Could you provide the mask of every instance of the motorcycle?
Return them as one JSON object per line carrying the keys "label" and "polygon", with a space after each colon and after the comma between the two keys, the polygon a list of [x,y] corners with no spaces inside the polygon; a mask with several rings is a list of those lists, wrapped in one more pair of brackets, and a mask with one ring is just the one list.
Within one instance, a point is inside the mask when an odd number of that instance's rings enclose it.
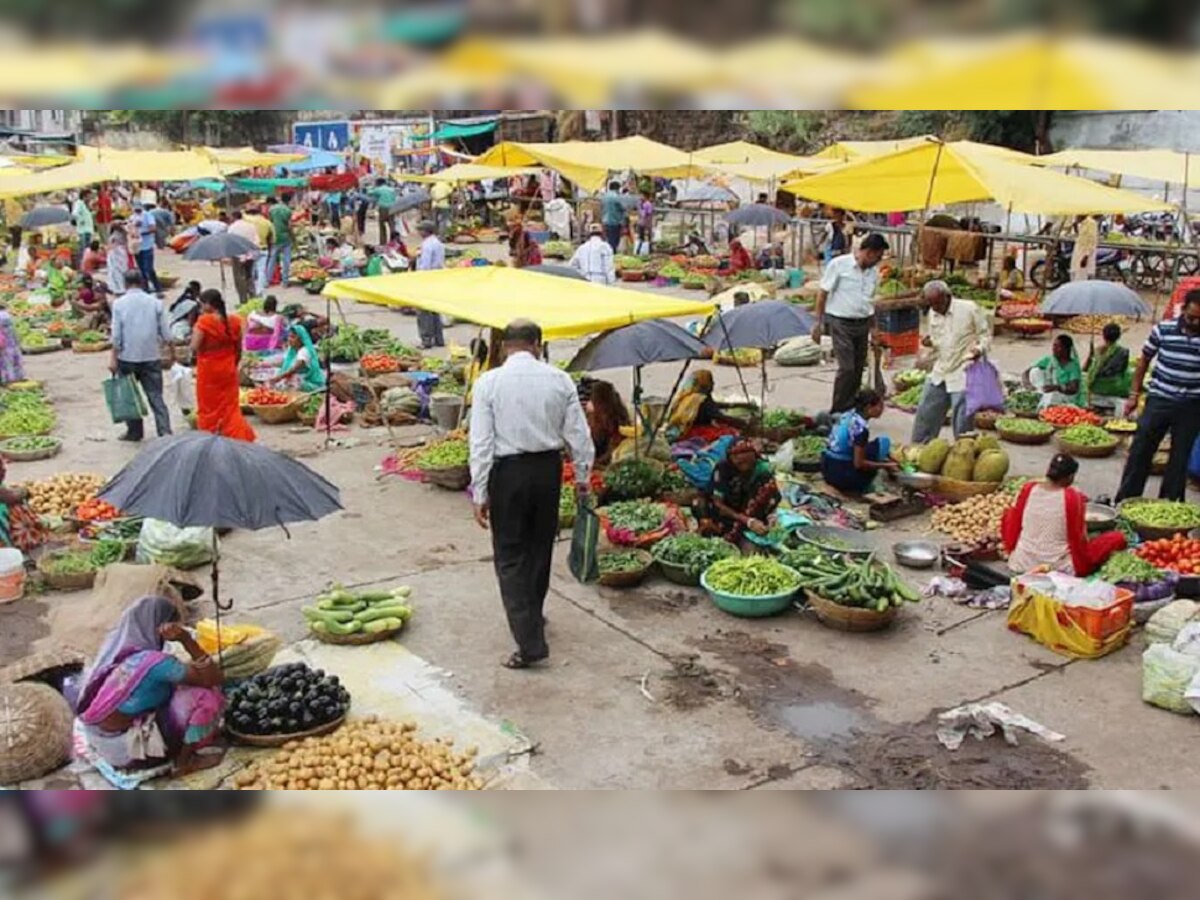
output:
{"label": "motorcycle", "polygon": [[[1071,261],[1075,242],[1060,242],[1057,246],[1057,251],[1034,264],[1030,271],[1030,279],[1039,289],[1052,289],[1070,281]],[[1127,252],[1117,249],[1101,248],[1096,251],[1096,279],[1115,281],[1127,284],[1129,280],[1130,264]]]}

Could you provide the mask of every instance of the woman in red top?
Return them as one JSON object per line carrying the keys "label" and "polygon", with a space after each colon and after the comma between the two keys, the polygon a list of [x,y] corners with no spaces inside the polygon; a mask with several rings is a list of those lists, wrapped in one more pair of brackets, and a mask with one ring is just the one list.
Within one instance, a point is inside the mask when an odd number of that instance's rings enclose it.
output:
{"label": "woman in red top", "polygon": [[514,268],[524,268],[541,264],[543,260],[539,244],[532,238],[522,222],[518,220],[513,222],[510,228],[509,244],[511,261]]}
{"label": "woman in red top", "polygon": [[112,197],[107,185],[102,185],[99,190],[96,203],[95,222],[99,226],[102,239],[107,242],[111,226],[114,220]]}
{"label": "woman in red top", "polygon": [[257,436],[243,416],[240,407],[240,382],[238,370],[241,355],[243,326],[239,316],[227,314],[224,300],[220,292],[214,289],[202,291],[199,298],[202,312],[194,328],[191,346],[196,359],[196,377],[197,427],[201,430],[235,439],[253,442]]}
{"label": "woman in red top", "polygon": [[1109,556],[1126,548],[1125,536],[1115,531],[1089,539],[1086,524],[1087,497],[1071,486],[1079,467],[1078,462],[1069,454],[1058,454],[1051,460],[1045,481],[1028,483],[1021,491],[1015,505],[1004,514],[1001,531],[1005,548],[1009,555],[1009,568],[1019,575],[1041,566],[1085,578],[1101,567]]}
{"label": "woman in red top", "polygon": [[733,275],[743,271],[755,268],[753,259],[748,251],[743,245],[740,240],[736,239],[731,241],[729,246],[730,252],[730,270]]}

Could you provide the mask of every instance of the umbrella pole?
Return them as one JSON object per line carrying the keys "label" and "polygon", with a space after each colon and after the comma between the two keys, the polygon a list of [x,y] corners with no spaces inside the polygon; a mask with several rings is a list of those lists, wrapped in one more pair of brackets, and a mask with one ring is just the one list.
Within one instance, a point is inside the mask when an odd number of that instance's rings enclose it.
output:
{"label": "umbrella pole", "polygon": [[635,453],[635,460],[640,456],[640,443],[638,437],[639,433],[638,422],[641,417],[641,397],[642,393],[641,380],[641,366],[635,366],[634,369],[632,398],[634,429]]}
{"label": "umbrella pole", "polygon": [[[324,394],[324,404],[326,427],[325,445],[327,449],[332,440],[331,405],[331,346],[327,341],[324,364],[326,380]],[[330,297],[326,295],[326,319],[327,323],[331,321],[332,310]]]}
{"label": "umbrella pole", "polygon": [[678,391],[691,364],[691,360],[685,360],[684,365],[675,382],[667,399],[667,403],[662,416],[658,423],[655,423],[651,433],[649,445],[652,445],[661,427],[665,425],[668,419],[671,406]]}
{"label": "umbrella pole", "polygon": [[[753,403],[740,365],[735,354],[734,358],[735,366],[742,389],[748,403]],[[722,313],[718,310],[717,317],[725,337],[725,344],[729,347],[729,351],[733,353],[735,349],[732,344],[730,336],[724,321]]]}
{"label": "umbrella pole", "polygon": [[761,404],[758,416],[760,428],[765,426],[765,413],[768,379],[765,350],[760,357],[761,367]]}

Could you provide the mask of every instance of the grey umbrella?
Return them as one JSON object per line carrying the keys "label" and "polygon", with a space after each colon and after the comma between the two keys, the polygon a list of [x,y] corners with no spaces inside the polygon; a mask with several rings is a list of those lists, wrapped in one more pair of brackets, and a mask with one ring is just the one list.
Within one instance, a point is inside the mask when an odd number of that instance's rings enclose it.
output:
{"label": "grey umbrella", "polygon": [[1052,291],[1042,303],[1042,314],[1063,316],[1080,315],[1114,315],[1138,317],[1151,315],[1151,310],[1138,294],[1130,288],[1120,283],[1102,280],[1089,280],[1068,283]]}
{"label": "grey umbrella", "polygon": [[564,265],[548,264],[542,264],[526,267],[524,271],[549,275],[553,276],[578,280],[587,280],[583,273],[573,267]]}
{"label": "grey umbrella", "polygon": [[237,258],[258,253],[259,249],[256,244],[238,235],[224,233],[203,236],[192,244],[184,254],[185,259],[196,261],[219,261]]}
{"label": "grey umbrella", "polygon": [[71,221],[71,215],[64,206],[42,206],[36,207],[25,214],[20,221],[21,228],[32,229],[67,223]]}
{"label": "grey umbrella", "polygon": [[791,220],[788,214],[771,206],[763,204],[750,204],[733,210],[726,214],[725,219],[729,224],[741,227],[765,227],[785,225]]}
{"label": "grey umbrella", "polygon": [[738,198],[736,193],[722,186],[708,183],[699,183],[690,185],[677,196],[677,203],[723,203],[736,202]]}
{"label": "grey umbrella", "polygon": [[720,314],[711,321],[702,337],[704,344],[712,349],[724,352],[741,348],[770,349],[789,339],[811,333],[815,322],[810,313],[786,302],[765,300],[748,304]]}
{"label": "grey umbrella", "polygon": [[677,324],[663,320],[648,320],[613,330],[600,335],[581,348],[567,368],[571,371],[580,372],[629,367],[639,367],[653,363],[697,359],[703,354],[704,344]]}
{"label": "grey umbrella", "polygon": [[390,208],[389,212],[393,214],[399,214],[419,207],[431,201],[431,196],[429,191],[425,189],[418,189],[404,194],[400,197],[394,205]]}

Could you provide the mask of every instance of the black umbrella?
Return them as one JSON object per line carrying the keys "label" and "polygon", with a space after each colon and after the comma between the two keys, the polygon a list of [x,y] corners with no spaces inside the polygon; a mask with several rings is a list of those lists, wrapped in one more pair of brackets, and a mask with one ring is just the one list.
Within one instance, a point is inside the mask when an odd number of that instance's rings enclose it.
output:
{"label": "black umbrella", "polygon": [[238,235],[223,232],[204,236],[193,243],[184,254],[185,259],[196,261],[221,261],[256,254],[260,251],[256,244]]}
{"label": "black umbrella", "polygon": [[794,337],[811,334],[815,321],[808,312],[787,302],[765,300],[748,304],[720,314],[711,321],[702,337],[706,346],[712,349],[725,352],[740,348],[752,348],[771,349]]}
{"label": "black umbrella", "polygon": [[771,206],[763,204],[750,204],[731,211],[724,217],[729,224],[741,227],[768,227],[786,225],[790,220],[790,216],[784,212]]}
{"label": "black umbrella", "polygon": [[67,223],[71,221],[71,215],[64,206],[43,206],[36,207],[25,214],[20,221],[21,227],[25,229],[34,229]]}
{"label": "black umbrella", "polygon": [[538,273],[559,277],[585,281],[588,279],[579,270],[571,266],[551,264],[540,264],[527,267],[523,271]]}
{"label": "black umbrella", "polygon": [[393,206],[387,211],[393,214],[399,214],[419,207],[431,201],[431,196],[429,191],[425,189],[418,189],[409,192],[401,196]]}
{"label": "black umbrella", "polygon": [[1150,308],[1134,290],[1120,283],[1103,280],[1088,280],[1068,283],[1052,291],[1043,302],[1041,307],[1043,315],[1115,315],[1135,317],[1147,316],[1151,314]]}
{"label": "black umbrella", "polygon": [[568,367],[569,371],[581,372],[628,367],[639,367],[653,363],[697,359],[703,354],[704,344],[679,325],[666,320],[648,320],[613,330],[600,335],[581,348]]}

